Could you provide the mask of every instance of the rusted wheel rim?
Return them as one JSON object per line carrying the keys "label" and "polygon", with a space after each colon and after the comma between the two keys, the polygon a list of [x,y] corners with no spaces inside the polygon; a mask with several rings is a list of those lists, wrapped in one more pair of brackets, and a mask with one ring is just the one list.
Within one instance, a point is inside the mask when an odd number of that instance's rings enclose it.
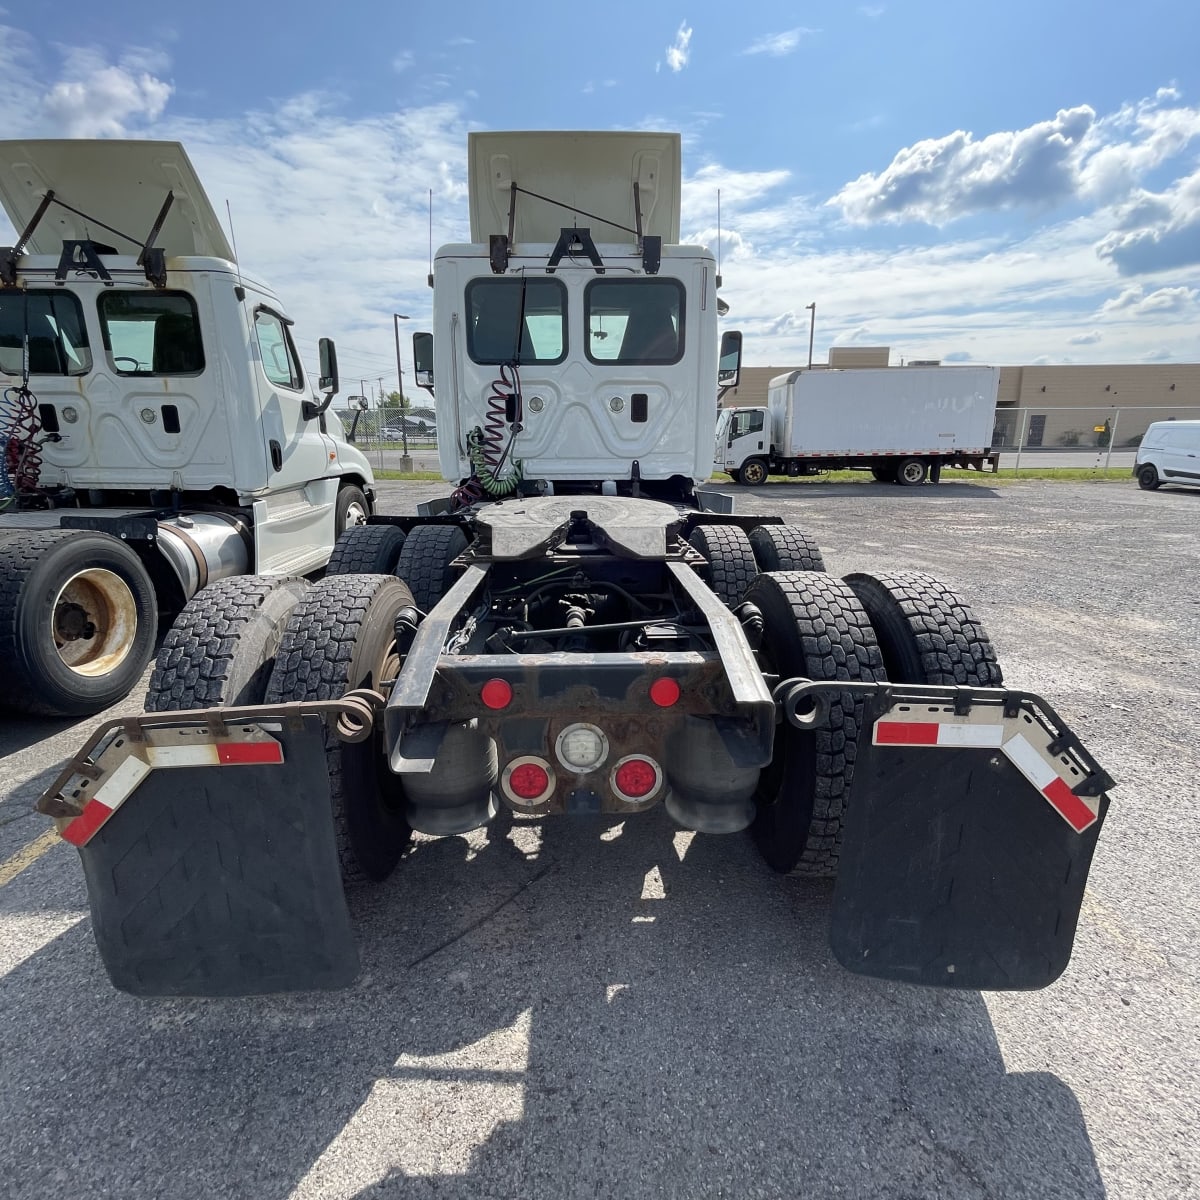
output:
{"label": "rusted wheel rim", "polygon": [[111,673],[127,658],[135,642],[138,620],[136,603],[129,585],[116,573],[102,568],[89,568],[72,575],[58,592],[53,605],[52,632],[56,651],[64,665],[76,674],[95,678]]}

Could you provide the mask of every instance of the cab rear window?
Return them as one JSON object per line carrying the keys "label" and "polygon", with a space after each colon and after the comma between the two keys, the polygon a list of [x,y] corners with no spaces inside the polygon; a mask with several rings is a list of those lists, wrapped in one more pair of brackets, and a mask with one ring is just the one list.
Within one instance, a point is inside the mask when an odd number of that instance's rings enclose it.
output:
{"label": "cab rear window", "polygon": [[27,346],[29,375],[74,376],[86,374],[91,368],[92,361],[82,309],[77,298],[67,291],[11,290],[0,290],[0,373],[10,376],[22,377]]}

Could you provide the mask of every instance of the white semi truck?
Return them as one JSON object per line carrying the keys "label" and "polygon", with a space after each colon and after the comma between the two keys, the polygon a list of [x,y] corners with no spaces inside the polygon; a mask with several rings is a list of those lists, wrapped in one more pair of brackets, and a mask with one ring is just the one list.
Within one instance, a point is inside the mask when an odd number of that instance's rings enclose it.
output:
{"label": "white semi truck", "polygon": [[348,444],[329,404],[338,387],[334,346],[321,340],[321,379],[310,378],[297,351],[286,310],[272,291],[242,271],[182,146],[166,141],[0,141],[0,201],[19,238],[0,252],[0,670],[7,684],[0,704],[35,714],[77,715],[96,712],[124,697],[143,676],[159,632],[205,584],[237,575],[300,576],[324,569],[339,533],[372,513],[375,481],[365,456]]}
{"label": "white semi truck", "polygon": [[[809,536],[774,519],[717,512],[698,485],[709,470],[719,371],[715,265],[707,249],[678,245],[679,137],[671,134],[473,134],[470,140],[471,243],[441,249],[434,272],[434,332],[415,335],[418,377],[434,389],[448,496],[410,516],[379,516],[342,534],[325,578],[311,585],[249,577],[216,581],[189,603],[164,641],[143,714],[101,727],[37,802],[80,853],[98,948],[114,985],[139,995],[228,995],[349,985],[359,965],[344,889],[400,873],[413,832],[450,837],[489,825],[502,805],[523,818],[626,820],[661,803],[679,826],[706,834],[749,832],[777,871],[836,878],[829,934],[836,957],[854,972],[947,987],[1027,988],[1047,985],[1066,967],[1111,781],[1060,717],[1036,695],[1004,688],[995,652],[968,604],[949,587],[917,571],[830,576]],[[727,332],[721,373],[736,380],[739,339]]]}
{"label": "white semi truck", "polygon": [[999,460],[992,450],[999,368],[970,366],[795,370],[770,380],[767,407],[722,408],[717,420],[714,470],[728,473],[737,484],[759,485],[773,475],[800,476],[841,469],[870,470],[876,479],[910,486],[939,481],[943,466],[995,471]]}

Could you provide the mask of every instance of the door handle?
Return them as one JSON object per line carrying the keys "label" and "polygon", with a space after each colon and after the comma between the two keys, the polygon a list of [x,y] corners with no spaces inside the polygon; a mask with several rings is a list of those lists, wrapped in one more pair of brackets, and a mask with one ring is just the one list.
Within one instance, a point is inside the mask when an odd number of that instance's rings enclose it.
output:
{"label": "door handle", "polygon": [[270,457],[273,470],[278,472],[282,469],[283,461],[282,448],[279,442],[272,438],[269,442]]}

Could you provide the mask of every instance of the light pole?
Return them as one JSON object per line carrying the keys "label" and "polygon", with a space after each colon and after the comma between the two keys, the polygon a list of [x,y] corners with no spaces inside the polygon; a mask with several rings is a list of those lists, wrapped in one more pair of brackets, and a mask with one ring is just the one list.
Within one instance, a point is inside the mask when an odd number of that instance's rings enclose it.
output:
{"label": "light pole", "polygon": [[811,369],[813,362],[813,349],[815,330],[815,321],[816,301],[805,306],[810,312],[810,339],[808,359],[808,368]]}
{"label": "light pole", "polygon": [[412,472],[412,462],[409,454],[407,442],[407,425],[404,402],[403,381],[403,375],[401,363],[399,321],[411,319],[406,315],[393,313],[394,325],[396,359],[399,394],[401,399],[400,418],[402,437],[402,456],[400,468],[402,472]]}

